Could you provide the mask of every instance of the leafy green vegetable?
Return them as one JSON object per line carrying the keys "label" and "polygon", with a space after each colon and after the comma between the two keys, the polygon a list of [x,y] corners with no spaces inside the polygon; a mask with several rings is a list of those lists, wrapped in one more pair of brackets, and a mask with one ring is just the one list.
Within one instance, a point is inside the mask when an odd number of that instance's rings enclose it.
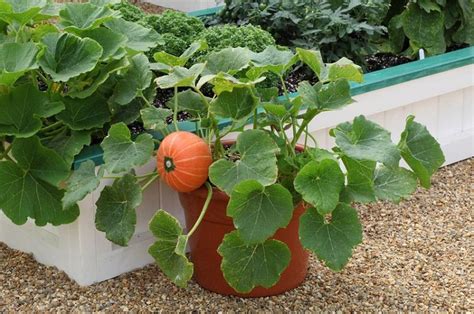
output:
{"label": "leafy green vegetable", "polygon": [[225,278],[229,285],[239,292],[243,293],[250,292],[254,287],[259,286],[269,288],[278,282],[281,274],[286,268],[290,262],[291,254],[286,244],[276,240],[268,240],[259,244],[247,244],[242,240],[238,231],[234,231],[226,235],[218,250],[219,254],[223,257],[221,268]]}
{"label": "leafy green vegetable", "polygon": [[333,212],[330,219],[326,221],[325,217],[319,214],[315,208],[311,207],[301,216],[300,221],[299,233],[302,245],[316,254],[318,258],[325,262],[325,265],[335,271],[340,271],[348,261],[352,253],[353,248],[362,241],[362,228],[358,219],[356,210],[348,205],[341,203],[337,207]]}
{"label": "leafy green vegetable", "polygon": [[81,164],[80,166],[71,176],[66,182],[67,189],[63,197],[62,202],[64,208],[69,208],[74,205],[79,201],[80,201],[87,195],[98,187],[104,172],[104,168],[100,168],[98,175],[96,177],[95,168],[95,163],[90,160]]}
{"label": "leafy green vegetable", "polygon": [[133,235],[136,223],[136,213],[135,209],[139,206],[142,200],[142,192],[135,177],[131,174],[127,174],[122,177],[115,180],[112,186],[106,186],[102,192],[100,197],[96,203],[97,209],[95,220],[97,230],[105,232],[107,239],[118,245],[125,246]]}

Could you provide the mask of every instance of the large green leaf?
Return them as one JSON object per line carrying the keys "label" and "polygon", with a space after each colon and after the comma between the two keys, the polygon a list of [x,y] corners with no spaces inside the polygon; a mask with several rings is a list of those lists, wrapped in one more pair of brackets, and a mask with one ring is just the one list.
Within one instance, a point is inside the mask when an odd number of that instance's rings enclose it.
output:
{"label": "large green leaf", "polygon": [[312,69],[312,70],[317,76],[320,80],[325,78],[327,76],[326,71],[325,65],[322,58],[320,51],[301,49],[303,48],[296,48],[296,50],[297,54],[302,62]]}
{"label": "large green leaf", "polygon": [[138,54],[129,59],[130,64],[125,74],[121,78],[116,85],[112,99],[112,101],[121,105],[128,105],[133,99],[142,94],[144,90],[150,86],[152,78],[152,73],[150,69],[150,65],[147,57],[143,54]]}
{"label": "large green leaf", "polygon": [[295,190],[300,193],[305,201],[315,206],[319,213],[323,215],[330,213],[335,209],[339,201],[339,195],[344,185],[344,176],[337,162],[331,159],[324,159],[321,161],[312,161],[305,165],[298,173],[294,181]]}
{"label": "large green leaf", "polygon": [[72,78],[84,73],[88,72],[94,69],[102,55],[103,51],[102,47],[95,41],[89,38],[81,38],[69,33],[48,33],[43,39],[43,43],[45,47],[39,60],[39,64],[45,72],[51,76],[54,81],[58,81],[65,82]]}
{"label": "large green leaf", "polygon": [[445,158],[439,144],[433,136],[428,131],[426,127],[414,121],[414,116],[409,116],[407,119],[405,129],[401,135],[401,138],[398,146],[401,152],[403,158],[418,177],[422,186],[428,189],[431,185],[430,179],[433,173],[445,162]]}
{"label": "large green leaf", "polygon": [[248,130],[239,134],[236,144],[237,151],[240,155],[240,160],[233,162],[225,159],[221,159],[213,163],[209,170],[209,176],[212,183],[230,195],[235,185],[245,180],[253,179],[265,186],[271,185],[276,182],[278,172],[276,154],[280,151],[278,147],[271,137],[263,130]]}
{"label": "large green leaf", "polygon": [[31,42],[27,43],[5,43],[0,45],[0,85],[12,85],[22,76],[29,71],[37,68],[36,57],[38,50],[35,44]]}
{"label": "large green leaf", "polygon": [[38,15],[47,4],[49,2],[46,0],[2,0],[0,3],[0,19],[5,21],[10,24],[12,24],[15,22],[21,25],[25,25]]}
{"label": "large green leaf", "polygon": [[436,11],[427,12],[414,3],[410,3],[407,8],[402,17],[403,29],[406,35],[410,40],[410,45],[415,52],[422,47],[431,55],[439,54],[445,52],[446,46],[444,31],[444,16],[442,12]]}
{"label": "large green leaf", "polygon": [[79,34],[83,31],[97,28],[102,24],[119,16],[121,12],[112,10],[105,6],[99,6],[89,3],[66,3],[65,5],[59,14],[61,18],[60,25],[67,31]]}
{"label": "large green leaf", "polygon": [[372,161],[360,160],[353,159],[346,156],[342,156],[342,160],[347,170],[347,184],[346,191],[348,195],[353,201],[366,203],[371,202],[376,200],[375,196],[374,185],[374,173],[376,165],[376,162]]}
{"label": "large green leaf", "polygon": [[221,265],[221,269],[228,284],[238,292],[243,293],[249,292],[254,288],[258,286],[269,288],[276,284],[279,280],[280,276],[289,264],[291,257],[291,253],[286,244],[277,240],[266,240],[264,243],[248,245],[241,238],[238,231],[233,231],[225,236],[223,242],[218,248],[218,252],[223,258]]}
{"label": "large green leaf", "polygon": [[95,128],[101,128],[106,122],[110,121],[110,112],[105,97],[99,93],[96,93],[89,97],[82,99],[75,99],[67,97],[63,98],[66,109],[59,114],[57,118],[62,121],[73,130],[87,130]]}
{"label": "large green leaf", "polygon": [[180,245],[182,239],[186,239],[179,223],[174,217],[162,210],[159,210],[153,217],[149,224],[149,228],[157,239],[157,241],[150,247],[148,251],[154,258],[156,262],[165,275],[177,285],[181,287],[186,287],[187,283],[191,278],[193,273],[193,265],[187,258],[185,254],[186,245]]}
{"label": "large green leaf", "polygon": [[146,129],[156,130],[165,129],[168,125],[166,119],[173,114],[172,113],[171,109],[151,107],[148,107],[140,111],[143,123]]}
{"label": "large green leaf", "polygon": [[217,52],[214,52],[208,55],[206,59],[207,63],[206,65],[205,74],[218,74],[219,72],[223,72],[231,74],[234,74],[248,67],[250,63],[250,53],[251,53],[249,49],[240,47],[236,48],[229,47],[221,50]]}
{"label": "large green leaf", "polygon": [[111,173],[119,173],[130,170],[134,167],[140,166],[146,163],[152,156],[154,146],[152,136],[148,134],[142,134],[137,137],[135,141],[132,141],[130,131],[124,123],[116,123],[110,128],[108,136],[102,141],[101,146],[104,151],[103,157],[107,171]]}
{"label": "large green leaf", "polygon": [[325,262],[326,266],[335,271],[340,271],[347,263],[352,254],[352,249],[362,241],[362,228],[357,216],[356,210],[348,205],[341,202],[333,212],[331,218],[328,222],[325,217],[319,214],[315,208],[309,208],[300,218],[299,234],[302,245],[316,254],[319,259]]}
{"label": "large green leaf", "polygon": [[51,102],[47,94],[39,91],[36,86],[30,85],[21,85],[12,89],[10,93],[6,95],[0,95],[0,135],[11,135],[19,137],[30,137],[39,131],[42,126],[41,118],[46,118],[54,115],[60,112],[64,109],[64,105],[60,102]]}
{"label": "large green leaf", "polygon": [[79,168],[75,170],[66,182],[66,191],[62,199],[62,203],[64,208],[69,208],[73,206],[86,197],[89,193],[93,191],[98,187],[104,172],[103,168],[99,169],[97,176],[95,170],[95,163],[91,160],[82,163]]}
{"label": "large green leaf", "polygon": [[154,54],[154,59],[159,63],[169,66],[173,67],[175,66],[179,66],[183,67],[196,52],[204,50],[208,48],[207,42],[201,40],[192,43],[180,56],[175,56],[168,53],[164,51],[160,51]]}
{"label": "large green leaf", "polygon": [[204,69],[205,65],[204,63],[196,63],[192,67],[188,69],[183,67],[173,67],[169,74],[160,77],[155,80],[159,88],[164,89],[175,87],[187,87],[194,86],[197,79]]}
{"label": "large green leaf", "polygon": [[46,143],[46,146],[56,151],[63,159],[68,165],[72,165],[75,156],[79,154],[84,146],[90,144],[91,140],[91,136],[89,131],[73,131],[69,132],[65,130],[52,138],[51,140]]}
{"label": "large green leaf", "polygon": [[291,220],[294,208],[291,193],[280,184],[276,184],[265,187],[257,181],[253,180],[248,180],[238,183],[233,189],[227,209],[227,215],[233,218],[234,224],[239,231],[240,237],[246,244],[262,243],[276,232],[280,228],[286,227]]}
{"label": "large green leaf", "polygon": [[73,222],[79,216],[79,208],[75,205],[64,211],[60,202],[64,193],[55,187],[68,176],[70,171],[68,166],[56,152],[41,145],[39,138],[35,137],[24,139],[17,139],[13,142],[12,155],[17,162],[7,161],[0,162],[0,207],[6,215],[16,224],[20,225],[25,223],[29,217],[35,219],[35,223],[40,226],[50,223],[57,225]]}
{"label": "large green leaf", "polygon": [[97,209],[95,219],[95,223],[97,230],[101,231],[106,233],[106,238],[118,245],[122,246],[126,246],[128,242],[134,234],[136,222],[136,208],[142,203],[142,192],[140,186],[138,185],[136,177],[130,174],[127,174],[122,177],[115,180],[112,186],[106,186],[101,193],[100,197],[96,203]]}
{"label": "large green leaf", "polygon": [[235,88],[230,92],[223,92],[213,101],[211,103],[209,108],[212,113],[220,117],[225,118],[230,118],[234,120],[239,120],[246,117],[252,113],[258,105],[258,99],[249,88],[243,87],[245,88]]}
{"label": "large green leaf", "polygon": [[126,55],[126,50],[122,48],[128,40],[127,37],[122,34],[117,33],[109,29],[104,27],[99,28],[86,31],[81,33],[82,37],[87,37],[93,39],[101,45],[103,49],[101,60],[115,59],[119,59]]}
{"label": "large green leaf", "polygon": [[300,83],[298,88],[298,92],[301,96],[304,104],[310,108],[322,111],[334,110],[339,109],[349,104],[353,101],[350,94],[350,85],[346,79],[338,79],[338,80],[323,85],[319,82],[312,86],[309,82],[305,81]]}
{"label": "large green leaf", "polygon": [[344,79],[360,83],[363,81],[363,72],[360,66],[356,65],[350,60],[344,57],[334,63],[327,64],[328,78],[331,81],[335,81],[339,79]]}
{"label": "large green leaf", "polygon": [[400,158],[400,154],[395,144],[391,142],[390,133],[377,124],[368,120],[363,115],[354,118],[353,123],[348,122],[339,124],[336,128],[331,130],[336,139],[336,143],[344,154],[351,158],[361,160],[368,160],[380,162],[392,167],[398,166]]}
{"label": "large green leaf", "polygon": [[99,64],[94,70],[84,75],[81,75],[75,78],[70,81],[71,87],[67,95],[73,98],[86,98],[92,96],[102,84],[103,84],[115,73],[128,67],[129,63],[128,59],[124,58],[123,59],[117,60],[112,61],[106,65]]}
{"label": "large green leaf", "polygon": [[397,203],[401,200],[411,195],[417,189],[417,179],[415,173],[403,168],[389,168],[382,165],[376,169],[374,176],[374,183],[375,193],[378,199],[391,201]]}
{"label": "large green leaf", "polygon": [[[180,92],[177,94],[178,102],[178,108],[196,116],[198,115],[205,116],[207,113],[208,108],[206,103],[200,95],[194,91],[190,89],[186,89],[185,91]],[[168,108],[174,108],[175,96],[173,96],[167,103]],[[206,101],[209,103],[211,100],[211,98],[205,97]]]}
{"label": "large green leaf", "polygon": [[298,56],[294,54],[289,50],[280,50],[273,46],[269,46],[263,51],[259,53],[251,53],[251,59],[253,66],[247,73],[247,76],[253,79],[257,78],[262,74],[269,71],[278,75],[278,76],[282,76],[298,61]]}
{"label": "large green leaf", "polygon": [[159,44],[164,44],[164,43],[160,35],[155,31],[151,29],[142,26],[136,23],[126,21],[122,19],[115,19],[105,23],[105,26],[115,32],[123,35],[127,37],[126,47],[133,51],[141,52],[145,52],[155,47]]}

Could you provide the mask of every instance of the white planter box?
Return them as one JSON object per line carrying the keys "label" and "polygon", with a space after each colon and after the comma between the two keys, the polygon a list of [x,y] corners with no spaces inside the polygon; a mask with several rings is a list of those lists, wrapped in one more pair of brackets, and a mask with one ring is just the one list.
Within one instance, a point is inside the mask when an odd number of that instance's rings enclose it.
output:
{"label": "white planter box", "polygon": [[[47,265],[53,265],[64,271],[81,285],[87,285],[107,279],[153,262],[146,250],[154,240],[148,229],[148,222],[156,210],[163,208],[182,218],[183,217],[176,194],[163,184],[155,183],[145,192],[143,203],[137,211],[137,222],[136,233],[126,248],[114,245],[105,238],[105,234],[97,231],[94,224],[95,204],[104,185],[112,182],[104,180],[100,188],[80,203],[81,214],[78,220],[72,224],[63,226],[38,228],[31,221],[22,226],[15,226],[0,212],[0,241],[15,249],[32,253],[38,261]],[[405,124],[406,115],[414,114],[419,122],[425,124],[441,143],[446,157],[446,164],[474,156],[473,96],[474,88],[473,77],[474,65],[468,65],[443,72],[379,89],[356,96],[357,103],[338,111],[326,113],[317,118],[310,126],[310,130],[318,140],[321,147],[330,148],[334,145],[333,138],[328,135],[329,129],[342,122],[351,120],[362,113],[391,131],[394,141],[398,141],[399,135]],[[156,164],[152,160],[148,165],[138,170],[139,174],[151,171]]]}

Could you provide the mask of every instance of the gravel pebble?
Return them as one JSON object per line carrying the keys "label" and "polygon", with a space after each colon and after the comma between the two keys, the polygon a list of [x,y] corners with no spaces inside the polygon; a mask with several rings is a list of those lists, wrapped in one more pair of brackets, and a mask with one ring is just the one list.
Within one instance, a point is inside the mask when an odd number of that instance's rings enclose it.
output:
{"label": "gravel pebble", "polygon": [[414,196],[398,205],[386,203],[358,207],[364,230],[364,243],[357,248],[351,261],[341,273],[335,273],[322,266],[316,258],[311,259],[310,274],[302,286],[279,296],[255,299],[222,296],[204,290],[192,281],[187,289],[177,288],[164,277],[157,267],[153,265],[89,287],[80,287],[73,282],[61,271],[36,263],[31,255],[12,250],[0,243],[0,311],[128,311],[240,311],[244,310],[265,311],[376,311],[474,311],[473,289],[474,245],[473,210],[474,206],[473,179],[474,158],[444,168],[434,177],[432,190],[419,189]]}

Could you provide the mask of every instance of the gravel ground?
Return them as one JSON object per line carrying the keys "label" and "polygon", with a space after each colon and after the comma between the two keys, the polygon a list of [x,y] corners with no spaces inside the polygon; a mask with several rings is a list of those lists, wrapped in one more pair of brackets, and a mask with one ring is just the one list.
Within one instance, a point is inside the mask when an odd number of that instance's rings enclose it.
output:
{"label": "gravel ground", "polygon": [[67,278],[65,274],[53,268],[40,265],[29,255],[12,250],[0,243],[0,311],[65,310],[88,311],[161,310],[167,311],[186,310],[219,311],[265,310],[284,311],[292,310],[359,311],[389,310],[402,311],[474,311],[473,288],[474,245],[473,210],[474,206],[473,183],[473,172],[474,158],[442,169],[436,176],[431,190],[419,190],[410,200],[403,202],[397,206],[387,203],[358,207],[364,227],[365,242],[356,249],[353,259],[341,273],[334,273],[323,267],[316,259],[312,258],[310,273],[304,284],[299,288],[276,297],[249,299],[222,296],[202,290],[193,282],[187,290],[175,288],[155,266],[149,266],[108,281],[85,288],[81,288]]}

